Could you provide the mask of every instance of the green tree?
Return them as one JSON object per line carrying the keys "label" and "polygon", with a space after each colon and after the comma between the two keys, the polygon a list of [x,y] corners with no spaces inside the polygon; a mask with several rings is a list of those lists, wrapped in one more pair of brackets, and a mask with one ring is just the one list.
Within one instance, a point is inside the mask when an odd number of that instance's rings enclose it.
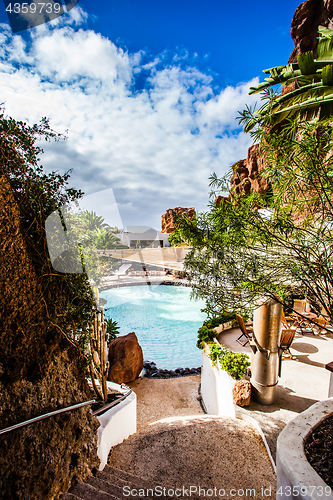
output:
{"label": "green tree", "polygon": [[110,226],[106,223],[104,218],[101,216],[99,216],[93,211],[84,210],[86,211],[80,212],[78,220],[82,223],[82,229],[89,231],[101,230],[106,228],[110,228]]}
{"label": "green tree", "polygon": [[122,249],[128,248],[126,245],[122,244],[120,239],[110,230],[102,229],[103,230],[98,230],[95,234],[94,244],[95,244],[97,249],[119,249],[124,248]]}
{"label": "green tree", "polygon": [[119,327],[116,321],[111,318],[110,318],[106,320],[107,328],[106,326],[106,331],[109,335],[109,340],[112,340],[116,338],[119,333]]}
{"label": "green tree", "polygon": [[[210,210],[191,221],[179,221],[182,232],[192,243],[192,250],[185,259],[185,267],[191,281],[194,295],[206,300],[208,310],[217,313],[231,310],[245,312],[253,308],[258,299],[265,298],[287,301],[294,296],[307,294],[316,308],[324,307],[333,319],[333,172],[333,132],[330,123],[314,121],[309,123],[292,121],[282,134],[275,132],[266,133],[263,138],[262,147],[269,165],[262,175],[269,177],[273,192],[270,197],[255,192],[247,196],[233,194],[221,205],[211,204]],[[211,176],[212,198],[229,188],[232,172],[220,179],[215,175]]]}

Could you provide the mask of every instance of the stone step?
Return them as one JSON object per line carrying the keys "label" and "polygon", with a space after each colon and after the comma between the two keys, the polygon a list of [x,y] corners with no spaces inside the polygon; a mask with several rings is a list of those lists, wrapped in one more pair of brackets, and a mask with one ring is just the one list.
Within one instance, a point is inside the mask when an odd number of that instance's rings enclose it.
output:
{"label": "stone step", "polygon": [[130,480],[122,479],[121,478],[116,476],[112,476],[108,474],[103,471],[99,471],[96,477],[101,480],[109,484],[109,485],[113,485],[113,486],[118,489],[116,490],[121,492],[121,497],[122,495],[123,489],[125,486],[129,486],[132,488],[140,488],[141,484],[140,483],[136,484],[131,483]]}
{"label": "stone step", "polygon": [[124,485],[119,485],[115,484],[113,480],[105,475],[99,475],[98,473],[97,477],[90,476],[86,482],[98,490],[114,496],[116,498],[122,498],[123,494],[122,486]]}
{"label": "stone step", "polygon": [[121,479],[120,483],[121,487],[125,484],[128,484],[134,487],[141,488],[151,488],[152,486],[149,481],[145,480],[140,477],[126,471],[112,467],[106,464],[105,468],[97,473],[98,478],[100,474],[103,476],[102,479],[107,480],[108,477],[113,480]]}
{"label": "stone step", "polygon": [[70,493],[66,493],[61,496],[62,500],[75,500],[79,499],[88,500],[92,499],[101,500],[108,499],[110,500],[123,498],[123,487],[129,487],[131,490],[136,489],[148,489],[151,487],[150,483],[137,476],[112,467],[106,466],[103,471],[98,471],[96,476],[90,476],[85,483],[78,483]]}
{"label": "stone step", "polygon": [[[139,494],[139,490],[154,490],[158,483],[154,484],[131,473],[106,465],[103,471],[98,471],[96,476],[90,476],[85,483],[78,483],[70,493],[66,493],[61,496],[62,500],[118,500],[126,498],[133,500],[136,496],[145,499],[146,495]],[[158,496],[160,499],[175,500],[170,496],[159,495]],[[147,497],[151,500],[154,494],[150,492]],[[128,487],[125,489],[126,494],[124,497],[124,487]],[[196,500],[193,496],[191,500]],[[129,494],[133,491],[133,495]],[[164,485],[168,489],[166,485]]]}
{"label": "stone step", "polygon": [[100,490],[89,484],[85,483],[78,483],[74,488],[71,493],[75,498],[79,498],[81,500],[118,500],[120,499],[113,495]]}
{"label": "stone step", "polygon": [[[130,490],[137,490],[131,495],[126,494],[126,497],[130,500],[134,500],[136,497],[151,500],[156,497],[160,499],[173,500],[179,500],[179,496],[174,497],[161,495],[159,491],[158,494],[154,495],[154,490],[156,486],[166,487],[166,491],[170,490],[174,490],[174,488],[164,484],[163,485],[157,481],[153,483],[131,473],[106,465],[103,471],[97,472],[97,477],[106,482],[112,483],[113,486],[117,486],[120,490],[120,498],[124,499],[123,491],[123,487],[127,485],[126,493]],[[139,489],[150,490],[147,497],[139,494]],[[191,500],[197,500],[197,498],[192,495]]]}

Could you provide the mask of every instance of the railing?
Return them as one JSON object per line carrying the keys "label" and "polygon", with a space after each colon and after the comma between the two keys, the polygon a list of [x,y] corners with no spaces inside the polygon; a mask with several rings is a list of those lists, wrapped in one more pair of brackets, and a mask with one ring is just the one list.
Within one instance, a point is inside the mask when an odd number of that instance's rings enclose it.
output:
{"label": "railing", "polygon": [[95,416],[101,415],[99,414],[103,413],[119,403],[128,397],[132,392],[131,388],[128,392],[114,401],[107,404],[101,408],[91,413]]}
{"label": "railing", "polygon": [[[29,425],[50,417],[73,410],[98,402],[94,399],[65,408],[53,411],[42,415],[14,425],[0,430],[0,435],[7,433],[12,431]],[[102,413],[103,413],[119,403],[128,397],[132,392],[132,390],[123,384],[121,385],[129,389],[127,393],[99,409],[91,413],[93,416],[97,416]]]}
{"label": "railing", "polygon": [[[42,415],[25,421],[3,429],[0,429],[0,435],[1,435],[37,422],[53,416],[87,406],[98,402],[94,399],[88,401],[57,410]],[[128,392],[114,401],[109,403],[105,405],[101,408],[91,413],[94,417],[108,410],[122,401],[128,397],[132,392],[130,388],[124,384],[121,384],[121,388],[125,388],[128,389]]]}
{"label": "railing", "polygon": [[77,409],[82,407],[87,406],[96,402],[97,401],[93,399],[85,402],[70,406],[71,407],[64,408],[51,412],[42,415],[28,420],[14,425],[0,430],[0,435],[13,431],[13,430],[21,428],[31,424],[56,415]]}

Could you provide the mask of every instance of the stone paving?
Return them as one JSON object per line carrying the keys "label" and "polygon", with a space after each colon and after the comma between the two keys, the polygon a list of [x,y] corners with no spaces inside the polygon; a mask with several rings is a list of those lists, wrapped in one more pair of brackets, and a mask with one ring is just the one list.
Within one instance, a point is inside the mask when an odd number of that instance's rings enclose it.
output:
{"label": "stone paving", "polygon": [[[318,401],[328,399],[330,372],[325,369],[325,365],[333,360],[333,333],[323,333],[319,335],[297,333],[290,349],[294,359],[283,359],[281,377],[278,385],[277,398],[273,405],[268,406],[260,405],[252,401],[249,407],[243,408],[238,407],[238,411],[246,413],[257,420],[263,430],[274,458],[275,458],[277,437],[287,423],[298,414],[305,410]],[[239,328],[220,333],[218,337],[219,342],[236,352],[245,352],[250,355],[251,351],[249,346],[242,347],[236,340],[240,334]]]}

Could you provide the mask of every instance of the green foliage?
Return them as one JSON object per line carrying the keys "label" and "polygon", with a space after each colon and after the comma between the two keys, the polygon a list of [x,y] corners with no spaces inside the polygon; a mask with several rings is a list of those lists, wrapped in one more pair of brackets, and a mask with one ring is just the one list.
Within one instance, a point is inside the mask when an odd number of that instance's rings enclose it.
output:
{"label": "green foliage", "polygon": [[106,326],[106,331],[109,335],[109,340],[112,340],[116,338],[119,333],[119,327],[117,323],[117,321],[111,319],[107,319],[106,322],[107,328]]}
{"label": "green foliage", "polygon": [[209,356],[212,362],[213,366],[217,366],[217,359],[221,362],[223,358],[229,351],[227,348],[221,345],[214,343],[209,344],[209,346],[210,351],[209,352]]}
{"label": "green foliage", "polygon": [[191,246],[191,239],[189,238],[189,234],[186,228],[191,227],[193,222],[195,219],[195,214],[190,218],[188,214],[184,213],[180,216],[173,210],[173,216],[175,224],[177,229],[169,235],[168,240],[172,246]]}
{"label": "green foliage", "polygon": [[93,316],[94,300],[86,274],[64,274],[54,271],[49,256],[45,231],[45,222],[48,216],[57,211],[66,204],[70,204],[82,197],[83,192],[68,187],[69,171],[62,175],[56,172],[46,173],[39,163],[39,155],[43,153],[42,147],[37,146],[37,141],[43,138],[47,141],[64,139],[61,135],[52,131],[46,118],[42,119],[39,125],[35,124],[31,127],[24,123],[5,116],[4,111],[0,109],[0,172],[9,182],[20,213],[21,228],[29,255],[36,274],[41,284],[41,295],[39,299],[41,314],[41,320],[45,322],[51,327],[60,330],[67,338],[84,352],[89,334],[89,325]]}
{"label": "green foliage", "polygon": [[222,358],[221,363],[221,367],[231,375],[231,377],[237,380],[247,373],[247,369],[250,365],[249,359],[247,355],[243,353],[239,353],[229,352]]}
{"label": "green foliage", "polygon": [[113,258],[109,255],[103,255],[97,250],[124,249],[129,248],[122,244],[119,238],[114,234],[119,232],[116,227],[113,228],[106,224],[103,217],[98,215],[92,211],[84,211],[76,213],[71,212],[71,207],[63,207],[62,210],[65,214],[65,219],[64,223],[71,240],[80,246],[82,265],[95,284],[98,284],[102,276],[109,273],[111,269],[118,269],[122,260]]}
{"label": "green foliage", "polygon": [[80,213],[79,214],[79,220],[81,221],[82,225],[82,229],[89,231],[101,230],[107,228],[109,229],[110,227],[106,222],[105,224],[105,219],[101,216],[97,216],[96,212],[86,210]]}
{"label": "green foliage", "polygon": [[[208,212],[197,215],[195,220],[183,227],[192,243],[192,249],[185,258],[185,269],[192,286],[193,296],[206,300],[206,309],[210,314],[231,311],[237,312],[244,316],[251,313],[257,301],[264,298],[287,302],[292,296],[303,296],[307,293],[313,303],[325,308],[333,319],[333,300],[331,292],[333,285],[333,232],[332,228],[333,218],[333,130],[331,125],[322,121],[302,122],[290,121],[283,134],[272,131],[264,134],[261,147],[268,165],[262,174],[272,184],[270,197],[255,191],[246,196],[233,193],[223,205],[212,204]],[[226,189],[234,172],[230,172],[220,180],[215,174],[211,177],[212,199]]]}
{"label": "green foliage", "polygon": [[181,230],[178,229],[174,231],[168,236],[168,240],[171,246],[173,247],[178,246],[176,247],[183,246],[189,246],[189,242],[186,240],[184,238]]}
{"label": "green foliage", "polygon": [[204,343],[211,343],[216,335],[216,331],[211,328],[206,327],[208,326],[203,325],[203,326],[199,328],[198,333],[197,347],[202,350],[204,346]]}
{"label": "green foliage", "polygon": [[[244,132],[250,132],[256,140],[260,139],[264,129],[269,128],[288,118],[299,117],[303,120],[310,120],[319,113],[320,119],[331,117],[333,109],[333,30],[319,26],[318,30],[319,34],[318,49],[318,57],[314,61],[313,52],[301,53],[297,58],[297,63],[274,67],[263,71],[269,75],[262,84],[250,89],[250,94],[262,92],[262,105],[258,110],[247,107],[240,115],[239,123],[244,124]],[[296,89],[279,96],[277,91],[271,92],[269,88],[277,84],[288,85],[293,83]]]}
{"label": "green foliage", "polygon": [[236,319],[236,313],[232,312],[233,313],[224,313],[209,319],[205,320],[203,324],[209,328],[213,328],[217,327],[221,324],[227,323],[231,321],[235,321]]}
{"label": "green foliage", "polygon": [[95,244],[97,249],[107,249],[105,250],[114,249],[125,249],[129,248],[126,245],[122,244],[119,238],[109,229],[110,230],[104,229],[100,229],[102,230],[98,230],[95,234],[94,244]]}
{"label": "green foliage", "polygon": [[219,359],[222,369],[228,372],[231,376],[233,378],[237,380],[242,378],[247,372],[247,370],[250,365],[249,357],[243,353],[235,353],[230,351],[225,347],[215,343],[210,345],[210,352],[209,356],[214,366]]}
{"label": "green foliage", "polygon": [[236,313],[223,313],[218,315],[217,315],[204,321],[202,326],[199,328],[198,333],[197,348],[203,349],[205,343],[209,344],[209,343],[213,342],[214,337],[216,337],[217,333],[214,328],[220,325],[231,321],[234,322],[236,321]]}

